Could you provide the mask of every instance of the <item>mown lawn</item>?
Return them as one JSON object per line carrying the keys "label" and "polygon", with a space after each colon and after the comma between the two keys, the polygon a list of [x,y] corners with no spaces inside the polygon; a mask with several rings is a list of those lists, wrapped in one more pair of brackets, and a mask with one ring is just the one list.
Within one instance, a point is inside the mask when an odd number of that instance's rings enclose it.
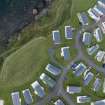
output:
{"label": "mown lawn", "polygon": [[[48,51],[49,43],[48,43],[46,38],[44,37],[38,37],[40,38],[36,38],[31,41],[18,50],[8,57],[7,58],[4,63],[3,66],[0,76],[0,92],[1,97],[4,97],[4,100],[7,93],[10,97],[10,94],[8,94],[8,91],[12,91],[24,89],[29,87],[31,83],[37,79],[41,73],[45,71],[44,68],[49,61]],[[8,102],[8,99],[6,99],[6,102]]]}

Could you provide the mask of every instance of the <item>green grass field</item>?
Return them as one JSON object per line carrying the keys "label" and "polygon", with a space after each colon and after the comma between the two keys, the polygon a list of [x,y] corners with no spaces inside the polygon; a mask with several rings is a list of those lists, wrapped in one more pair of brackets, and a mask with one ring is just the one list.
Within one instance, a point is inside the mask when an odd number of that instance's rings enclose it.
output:
{"label": "green grass field", "polygon": [[[44,70],[45,65],[50,61],[49,59],[48,52],[48,48],[52,46],[51,39],[52,39],[51,35],[51,31],[56,29],[60,29],[62,37],[62,42],[65,42],[61,45],[63,46],[67,45],[71,46],[72,54],[71,53],[72,59],[73,59],[76,53],[76,51],[73,46],[73,45],[75,42],[75,40],[66,42],[66,41],[64,38],[64,26],[67,25],[71,25],[78,28],[79,24],[78,20],[76,16],[77,12],[81,12],[86,10],[93,5],[96,1],[97,0],[54,0],[51,7],[49,9],[47,16],[42,17],[36,22],[34,22],[28,26],[23,29],[19,34],[20,38],[18,39],[13,38],[9,46],[13,49],[18,48],[20,48],[15,52],[14,52],[9,56],[5,59],[3,66],[1,70],[0,79],[0,97],[4,99],[5,101],[5,105],[11,105],[11,102],[10,93],[17,90],[21,91],[26,88],[29,88],[30,84],[34,81],[39,78],[39,76]],[[59,53],[61,52],[57,51],[57,58],[62,64],[62,60],[59,55]]]}
{"label": "green grass field", "polygon": [[[48,62],[48,54],[47,52],[48,48],[48,44],[47,39],[43,37],[38,37],[40,38],[37,38],[33,40],[24,46],[8,57],[7,58],[4,63],[2,69],[0,77],[1,83],[3,80],[4,85],[1,85],[0,87],[2,87],[2,86],[6,88],[11,87],[18,87],[24,84],[25,83],[29,82],[32,77],[36,78],[37,73],[40,74],[39,70],[40,70],[44,63],[46,63],[47,60]],[[42,69],[41,71],[43,71]],[[24,77],[23,75],[24,73]],[[8,84],[7,82],[8,80]],[[37,69],[38,68],[40,69]]]}
{"label": "green grass field", "polygon": [[[22,47],[14,53],[8,57],[7,58],[4,63],[3,66],[0,76],[0,89],[1,97],[5,97],[9,90],[10,91],[19,90],[21,90],[29,87],[32,82],[38,79],[39,75],[43,72],[44,72],[44,68],[49,61],[48,52],[49,43],[48,43],[46,38],[44,37],[39,37],[34,39]],[[7,91],[7,92],[3,92],[6,91]]]}

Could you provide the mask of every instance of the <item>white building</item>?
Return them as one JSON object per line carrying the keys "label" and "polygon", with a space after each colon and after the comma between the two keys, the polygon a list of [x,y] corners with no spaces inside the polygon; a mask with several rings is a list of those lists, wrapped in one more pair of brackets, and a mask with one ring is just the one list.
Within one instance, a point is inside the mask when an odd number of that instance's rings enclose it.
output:
{"label": "white building", "polygon": [[61,41],[60,34],[59,30],[54,30],[56,31],[52,31],[53,38],[54,44],[61,44]]}
{"label": "white building", "polygon": [[86,96],[77,96],[77,103],[90,103],[91,99],[90,97]]}
{"label": "white building", "polygon": [[92,102],[91,101],[91,105],[105,105],[105,100],[98,100],[100,101]]}
{"label": "white building", "polygon": [[74,74],[76,74],[74,75],[78,77],[84,73],[87,67],[86,66],[84,63],[80,62],[75,68]]}
{"label": "white building", "polygon": [[44,88],[40,85],[38,81],[36,81],[31,84],[31,85],[36,95],[42,98],[43,97],[45,96],[45,92]]}
{"label": "white building", "polygon": [[102,22],[101,25],[100,25],[103,32],[105,35],[105,22]]}
{"label": "white building", "polygon": [[67,93],[71,94],[80,93],[82,89],[81,87],[77,86],[67,86],[67,90],[66,88]]}
{"label": "white building", "polygon": [[88,11],[89,16],[94,20],[97,21],[101,20],[100,19],[100,15],[101,14],[97,13],[98,12],[93,9],[91,7]]}
{"label": "white building", "polygon": [[81,12],[83,13],[78,13],[77,16],[79,20],[82,25],[88,25],[89,23],[88,18],[85,12]]}
{"label": "white building", "polygon": [[105,0],[98,0],[98,4],[103,7],[105,8]]}
{"label": "white building", "polygon": [[85,86],[87,86],[92,80],[94,76],[95,75],[91,72],[88,72],[85,76],[83,80],[84,87]]}
{"label": "white building", "polygon": [[97,92],[98,91],[100,90],[101,86],[101,79],[97,78],[96,79],[93,85],[93,91]]}
{"label": "white building", "polygon": [[99,47],[99,45],[97,44],[88,48],[87,49],[88,54],[91,55],[92,55],[98,51]]}
{"label": "white building", "polygon": [[13,92],[12,94],[11,92],[12,101],[13,105],[21,105],[21,99],[19,93],[20,92]]}
{"label": "white building", "polygon": [[33,100],[31,93],[29,89],[26,89],[22,91],[24,97],[25,103],[29,105],[32,104]]}
{"label": "white building", "polygon": [[4,100],[1,100],[0,98],[0,105],[4,105]]}
{"label": "white building", "polygon": [[103,88],[103,92],[105,95],[105,79],[104,77]]}
{"label": "white building", "polygon": [[97,42],[101,42],[103,38],[102,32],[100,28],[96,28],[94,32],[94,37],[96,38]]}
{"label": "white building", "polygon": [[61,50],[61,56],[64,57],[64,60],[69,60],[70,58],[70,47],[62,47]]}
{"label": "white building", "polygon": [[97,55],[95,57],[98,62],[102,62],[104,59],[105,55],[105,51],[98,51]]}
{"label": "white building", "polygon": [[68,39],[72,39],[73,35],[73,30],[71,26],[65,26],[65,38]]}
{"label": "white building", "polygon": [[51,64],[48,64],[45,68],[46,70],[55,76],[57,76],[61,73],[61,69]]}
{"label": "white building", "polygon": [[54,88],[55,84],[56,86],[56,81],[51,77],[44,73],[43,72],[40,76],[40,80],[42,80],[42,82],[46,85],[50,87],[48,88]]}
{"label": "white building", "polygon": [[98,12],[101,16],[105,14],[101,11],[102,9],[97,5],[95,5],[94,8],[94,10]]}
{"label": "white building", "polygon": [[59,99],[53,104],[56,105],[65,105],[61,99]]}
{"label": "white building", "polygon": [[92,37],[91,33],[87,32],[84,32],[83,35],[82,42],[86,45],[90,45],[92,40]]}

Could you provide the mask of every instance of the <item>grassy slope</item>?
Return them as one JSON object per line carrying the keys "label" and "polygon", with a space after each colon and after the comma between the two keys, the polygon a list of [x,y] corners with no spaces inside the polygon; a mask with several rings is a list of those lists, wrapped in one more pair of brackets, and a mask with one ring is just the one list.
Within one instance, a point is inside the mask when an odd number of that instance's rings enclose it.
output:
{"label": "grassy slope", "polygon": [[[1,74],[0,85],[1,83],[0,88],[0,94],[1,92],[0,96],[5,98],[6,94],[10,94],[7,92],[17,90],[21,90],[25,88],[28,88],[31,83],[37,79],[37,78],[44,70],[45,65],[48,63],[49,59],[48,60],[48,55],[47,53],[49,44],[48,43],[46,39],[47,38],[42,37],[38,38],[37,38],[33,40],[24,46],[20,49],[18,50],[7,58],[4,63]],[[8,90],[5,89],[9,88],[8,89]]]}
{"label": "grassy slope", "polygon": [[[33,74],[36,78],[35,73],[37,73],[42,65],[43,65],[44,61],[47,61],[48,59],[47,49],[48,47],[46,38],[42,37],[35,39],[30,42],[24,46],[20,49],[18,50],[7,58],[4,63],[3,66],[1,73],[1,81],[5,82],[5,87],[8,86],[6,87],[11,87],[11,83],[14,87],[20,86],[28,81],[33,77],[32,74]],[[9,83],[6,83],[7,79]],[[39,68],[38,70],[36,69]],[[23,76],[24,73],[24,78]],[[0,87],[2,87],[1,85]]]}

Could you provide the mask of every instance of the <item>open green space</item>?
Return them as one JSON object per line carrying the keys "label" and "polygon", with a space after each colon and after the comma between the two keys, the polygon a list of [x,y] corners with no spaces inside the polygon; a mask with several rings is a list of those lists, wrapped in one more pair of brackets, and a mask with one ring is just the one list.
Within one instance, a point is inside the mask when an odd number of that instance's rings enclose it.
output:
{"label": "open green space", "polygon": [[[8,94],[10,97],[10,94],[7,93],[10,91],[12,91],[24,89],[29,87],[31,83],[37,79],[44,70],[45,72],[44,68],[49,61],[48,52],[49,43],[48,43],[46,38],[44,37],[39,37],[34,39],[25,45],[8,57],[7,58],[4,63],[1,71],[0,78],[0,94],[5,100],[5,96]],[[6,99],[6,102],[8,102],[8,99]]]}
{"label": "open green space", "polygon": [[[23,85],[25,83],[29,82],[32,77],[36,78],[37,73],[40,74],[40,71],[39,70],[41,69],[42,65],[48,61],[48,56],[47,52],[48,48],[48,43],[46,39],[47,38],[42,37],[38,37],[40,38],[37,38],[33,40],[24,46],[8,57],[7,58],[4,63],[1,71],[0,78],[2,84],[2,80],[4,84],[0,86],[1,87],[5,88],[8,87],[15,87]],[[24,73],[24,77],[23,75]],[[8,84],[7,82],[8,80]]]}

